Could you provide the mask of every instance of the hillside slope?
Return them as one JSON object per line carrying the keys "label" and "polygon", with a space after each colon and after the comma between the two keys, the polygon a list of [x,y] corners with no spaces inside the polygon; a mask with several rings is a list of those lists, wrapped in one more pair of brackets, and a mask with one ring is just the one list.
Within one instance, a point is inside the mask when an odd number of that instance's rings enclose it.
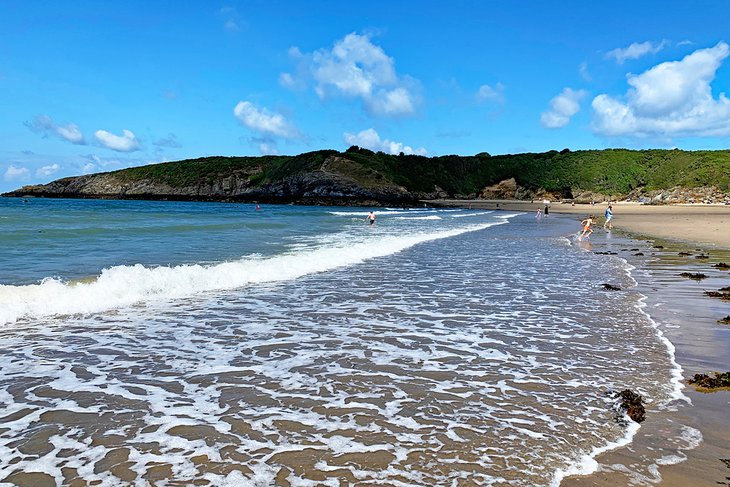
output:
{"label": "hillside slope", "polygon": [[230,157],[210,157],[149,165],[109,172],[60,179],[44,185],[27,186],[5,195],[90,198],[206,200],[289,202],[317,204],[404,204],[424,199],[449,198],[503,197],[529,199],[537,197],[566,198],[615,198],[653,196],[674,188],[683,188],[685,194],[698,194],[697,198],[724,199],[730,191],[730,151],[631,150],[619,149],[533,153],[493,156],[483,153],[472,156],[447,156],[431,157],[377,153],[354,146],[343,153],[332,150],[323,150],[292,156]]}

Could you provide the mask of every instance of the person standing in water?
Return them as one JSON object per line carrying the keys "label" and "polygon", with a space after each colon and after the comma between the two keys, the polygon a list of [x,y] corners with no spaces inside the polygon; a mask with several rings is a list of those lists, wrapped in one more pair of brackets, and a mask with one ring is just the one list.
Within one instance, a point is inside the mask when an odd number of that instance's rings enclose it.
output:
{"label": "person standing in water", "polygon": [[609,230],[613,228],[612,219],[613,217],[612,206],[613,205],[609,204],[605,211],[605,216],[606,220],[603,227],[604,229]]}
{"label": "person standing in water", "polygon": [[538,208],[536,214],[536,219],[539,223],[541,221],[542,217],[542,212],[541,208]]}
{"label": "person standing in water", "polygon": [[544,212],[543,213],[546,218],[548,217],[549,211],[549,206],[546,204],[544,208]]}
{"label": "person standing in water", "polygon": [[369,223],[371,225],[373,225],[375,223],[376,217],[375,213],[372,211],[370,211],[370,212],[366,219]]}

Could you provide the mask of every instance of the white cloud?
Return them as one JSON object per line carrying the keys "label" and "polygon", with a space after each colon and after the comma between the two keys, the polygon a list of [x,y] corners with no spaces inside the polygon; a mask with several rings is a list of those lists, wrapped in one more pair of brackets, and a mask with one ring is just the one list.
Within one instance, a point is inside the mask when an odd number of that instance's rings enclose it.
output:
{"label": "white cloud", "polygon": [[297,84],[296,83],[293,77],[290,73],[281,73],[279,76],[279,81],[280,85],[287,88],[291,88],[295,86]]}
{"label": "white cloud", "polygon": [[401,152],[408,154],[426,155],[427,152],[425,148],[414,149],[399,142],[391,141],[387,139],[382,140],[378,134],[374,129],[370,128],[357,133],[359,134],[344,133],[343,138],[346,144],[350,146],[354,145],[376,151],[380,151],[391,154],[398,154]]}
{"label": "white cloud", "polygon": [[392,116],[396,116],[410,114],[415,111],[415,101],[412,94],[406,89],[401,86],[390,91],[380,90],[377,96],[367,102],[371,112],[379,115]]}
{"label": "white cloud", "polygon": [[30,172],[28,168],[24,167],[17,167],[13,165],[10,165],[4,174],[4,181],[21,181],[28,180]]}
{"label": "white cloud", "polygon": [[84,174],[88,174],[94,172],[96,168],[95,164],[94,164],[90,162],[85,164],[84,164],[82,168],[82,173]]}
{"label": "white cloud", "polygon": [[476,94],[476,100],[479,102],[487,102],[504,103],[504,85],[498,82],[494,87],[485,84],[480,87]]}
{"label": "white cloud", "polygon": [[56,173],[60,168],[59,164],[55,163],[51,165],[42,166],[36,170],[36,177],[47,177],[52,175]]}
{"label": "white cloud", "polygon": [[[279,80],[280,84],[287,87],[297,86],[302,83],[297,79],[307,75],[311,76],[315,83],[314,89],[321,100],[341,95],[347,98],[359,98],[368,112],[374,115],[393,116],[405,116],[415,113],[418,97],[416,93],[418,83],[410,77],[401,77],[396,73],[394,59],[386,54],[382,48],[372,43],[369,36],[352,33],[335,42],[331,50],[321,49],[307,55],[303,54],[296,48],[290,48],[289,55],[300,64],[296,76],[289,73],[281,73]],[[301,67],[306,64],[306,69]]]}
{"label": "white cloud", "polygon": [[277,145],[274,141],[268,140],[259,140],[259,150],[262,155],[275,155],[279,154]]}
{"label": "white cloud", "polygon": [[295,126],[286,120],[284,116],[278,113],[272,113],[265,108],[258,108],[248,101],[240,101],[235,107],[233,111],[235,116],[241,124],[255,132],[266,136],[281,137],[287,139],[292,139],[302,136]]}
{"label": "white cloud", "polygon": [[51,135],[55,136],[77,145],[85,145],[85,140],[83,135],[78,126],[72,123],[64,125],[56,125],[50,116],[44,114],[36,116],[32,122],[25,122],[26,126],[35,132],[40,134],[44,137]]}
{"label": "white cloud", "polygon": [[132,152],[140,149],[140,145],[134,133],[124,128],[122,137],[103,130],[97,130],[94,134],[94,136],[101,145],[109,149],[120,152]]}
{"label": "white cloud", "polygon": [[570,88],[565,88],[561,93],[553,98],[550,102],[550,108],[541,114],[540,122],[543,127],[548,128],[560,128],[565,126],[569,123],[571,118],[580,110],[580,100],[585,97],[587,93],[585,90],[574,90]]}
{"label": "white cloud", "polygon": [[625,48],[617,48],[610,51],[606,54],[606,58],[614,58],[618,64],[623,64],[626,60],[637,59],[648,54],[654,54],[665,48],[669,43],[668,41],[664,40],[659,43],[646,42],[640,43],[633,43],[629,46]]}
{"label": "white cloud", "polygon": [[714,80],[717,70],[730,53],[730,49],[725,42],[720,42],[715,47],[697,50],[678,61],[661,63],[638,75],[629,74],[626,79],[631,88],[621,100],[605,94],[595,97],[592,103],[594,111],[593,129],[596,134],[607,136],[627,136],[667,138],[685,136],[730,136],[730,101],[723,92],[717,98],[713,97],[710,84]]}

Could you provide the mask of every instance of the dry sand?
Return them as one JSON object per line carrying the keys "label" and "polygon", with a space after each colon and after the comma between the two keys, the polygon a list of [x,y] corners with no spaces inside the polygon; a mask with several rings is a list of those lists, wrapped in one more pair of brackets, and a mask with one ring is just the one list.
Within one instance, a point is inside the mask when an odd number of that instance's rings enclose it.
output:
{"label": "dry sand", "polygon": [[[676,348],[676,360],[682,366],[685,379],[699,373],[730,370],[730,326],[717,324],[717,319],[730,314],[730,304],[703,296],[704,286],[730,286],[730,273],[713,268],[716,262],[730,262],[730,207],[715,205],[677,205],[655,206],[626,203],[613,204],[615,233],[650,241],[652,256],[645,263],[654,281],[645,291],[665,304],[651,311],[654,318],[671,326],[664,332]],[[641,479],[632,478],[632,485],[658,485],[666,487],[707,487],[721,485],[730,486],[730,391],[723,390],[710,393],[698,392],[690,385],[683,390],[693,404],[677,413],[680,424],[689,425],[702,433],[702,441],[697,448],[679,453],[687,456],[684,462],[659,466],[655,475]],[[632,465],[641,462],[642,452],[664,447],[661,431],[654,428],[650,410],[647,420],[630,445],[598,456],[599,470],[591,475],[570,477],[563,480],[561,487],[613,487],[630,484],[630,477],[620,471],[632,471]],[[546,205],[537,202],[482,200],[429,201],[433,206],[454,206],[470,208],[533,212]],[[578,220],[594,213],[599,229],[591,240],[595,246],[607,235],[599,228],[603,223],[606,204],[586,205],[572,205],[568,203],[550,203],[549,213],[574,214],[576,219],[576,233],[580,227]],[[710,273],[714,277],[702,283],[676,277],[683,271]],[[698,260],[697,255],[708,255],[710,260]]]}

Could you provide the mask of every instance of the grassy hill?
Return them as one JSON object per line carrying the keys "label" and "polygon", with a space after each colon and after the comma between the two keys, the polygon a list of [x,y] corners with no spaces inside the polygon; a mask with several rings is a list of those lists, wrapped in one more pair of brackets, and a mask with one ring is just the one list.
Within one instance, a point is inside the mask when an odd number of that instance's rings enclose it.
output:
{"label": "grassy hill", "polygon": [[[94,175],[66,178],[41,186],[26,187],[11,194],[28,194],[94,197],[93,187],[117,188],[103,194],[107,197],[124,196],[126,189],[137,184],[139,197],[165,194],[160,191],[176,190],[178,196],[188,194],[192,199],[208,193],[213,198],[243,198],[246,194],[260,196],[286,186],[289,196],[296,196],[292,188],[306,180],[307,190],[316,193],[316,186],[326,180],[329,189],[336,192],[338,184],[349,188],[360,187],[365,195],[370,190],[405,192],[417,197],[433,193],[438,188],[450,196],[479,194],[483,188],[511,178],[521,187],[531,191],[543,191],[568,197],[585,191],[618,197],[636,190],[647,192],[677,187],[692,188],[713,186],[726,194],[730,193],[730,151],[632,150],[618,149],[575,151],[568,150],[493,156],[483,152],[474,156],[451,155],[434,157],[411,155],[390,155],[353,146],[345,152],[323,150],[292,156],[232,157],[209,157],[149,165]],[[228,188],[232,179],[236,181],[238,193],[223,194],[221,188]],[[221,183],[229,179],[228,187]]]}

